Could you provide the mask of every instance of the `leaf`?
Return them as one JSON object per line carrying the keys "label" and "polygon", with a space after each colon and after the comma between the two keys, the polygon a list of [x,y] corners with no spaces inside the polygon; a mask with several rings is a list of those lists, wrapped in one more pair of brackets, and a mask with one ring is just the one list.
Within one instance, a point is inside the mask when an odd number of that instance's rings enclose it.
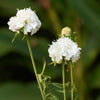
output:
{"label": "leaf", "polygon": [[78,93],[74,93],[74,100],[78,100],[79,94]]}
{"label": "leaf", "polygon": [[[54,92],[54,91],[59,93],[63,93],[63,84],[61,83],[51,83],[53,82],[49,83],[48,84],[47,88],[50,89],[50,92]],[[70,92],[70,87],[69,89],[70,85],[69,87],[70,84],[68,83],[70,82],[66,83],[66,91],[69,92]]]}
{"label": "leaf", "polygon": [[46,96],[46,100],[59,100],[58,97],[57,97],[53,94],[52,93],[48,93],[48,96]]}
{"label": "leaf", "polygon": [[59,83],[52,83],[50,84],[60,89],[64,88],[63,87],[63,84]]}
{"label": "leaf", "polygon": [[[62,89],[63,89],[63,84],[61,83],[51,83],[49,84],[57,88]],[[69,88],[70,83],[68,82],[65,84],[67,89],[68,86]]]}
{"label": "leaf", "polygon": [[43,60],[43,68],[41,74],[42,76],[44,73],[46,65],[46,61],[44,57]]}
{"label": "leaf", "polygon": [[11,43],[13,43],[14,42],[18,35],[18,33],[15,33],[14,37],[13,38]]}

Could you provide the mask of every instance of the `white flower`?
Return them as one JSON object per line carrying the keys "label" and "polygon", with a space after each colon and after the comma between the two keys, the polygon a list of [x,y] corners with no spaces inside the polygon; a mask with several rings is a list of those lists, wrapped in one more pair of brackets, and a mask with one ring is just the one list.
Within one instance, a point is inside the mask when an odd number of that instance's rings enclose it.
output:
{"label": "white flower", "polygon": [[9,23],[8,21],[9,29],[12,30],[14,32],[18,32],[19,34],[20,29],[25,25],[24,21],[18,17],[14,16],[15,17],[11,17]]}
{"label": "white flower", "polygon": [[73,63],[77,61],[78,60],[80,56],[80,52],[81,48],[78,47],[78,45],[67,37],[68,38],[65,37],[61,37],[63,38],[60,38],[55,42],[52,43],[52,46],[51,44],[48,50],[50,58],[51,56],[52,61],[56,61],[54,62],[58,63],[62,62],[63,56],[66,60],[70,61],[68,60],[72,60]]}
{"label": "white flower", "polygon": [[10,18],[9,23],[8,21],[9,29],[12,30],[14,32],[18,32],[19,33],[23,27],[24,30],[24,34],[32,33],[30,34],[32,35],[38,31],[41,26],[41,23],[38,17],[35,13],[35,12],[30,9],[31,8],[25,8],[27,9],[18,10],[17,14],[16,15],[16,16]]}

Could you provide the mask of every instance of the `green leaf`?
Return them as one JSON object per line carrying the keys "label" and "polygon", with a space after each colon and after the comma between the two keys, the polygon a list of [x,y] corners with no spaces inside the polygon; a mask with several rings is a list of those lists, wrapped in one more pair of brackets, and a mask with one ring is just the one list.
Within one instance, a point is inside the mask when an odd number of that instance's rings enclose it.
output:
{"label": "green leaf", "polygon": [[42,76],[44,73],[46,65],[46,61],[44,57],[43,60],[43,68],[41,74]]}
{"label": "green leaf", "polygon": [[50,84],[60,89],[64,88],[63,87],[63,84],[59,83],[52,83]]}
{"label": "green leaf", "polygon": [[13,43],[14,42],[18,35],[18,33],[15,33],[14,37],[13,38],[11,43]]}
{"label": "green leaf", "polygon": [[46,100],[59,100],[58,97],[57,97],[53,94],[52,93],[48,93],[48,96],[46,96]]}
{"label": "green leaf", "polygon": [[[49,82],[47,88],[50,89],[51,92],[56,91],[54,92],[63,93],[63,84],[61,83],[55,83],[51,82],[50,84]],[[66,83],[66,91],[69,92],[70,92],[70,85],[69,87],[70,84],[68,83],[70,82]]]}

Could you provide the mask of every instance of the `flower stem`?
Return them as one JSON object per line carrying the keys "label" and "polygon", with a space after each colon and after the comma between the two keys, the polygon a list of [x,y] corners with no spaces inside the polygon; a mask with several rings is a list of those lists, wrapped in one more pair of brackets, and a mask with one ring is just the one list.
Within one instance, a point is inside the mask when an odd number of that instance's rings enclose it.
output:
{"label": "flower stem", "polygon": [[73,67],[71,63],[70,67],[70,71],[71,81],[71,100],[73,100],[73,69],[72,71]]}
{"label": "flower stem", "polygon": [[28,39],[26,39],[27,41],[27,43],[30,55],[33,67],[35,74],[38,84],[40,90],[43,100],[45,100],[45,99],[42,89],[41,84],[40,84],[37,72],[34,60],[32,53],[31,47]]}
{"label": "flower stem", "polygon": [[63,60],[62,67],[62,72],[63,84],[63,88],[64,96],[64,100],[66,100],[66,93],[65,80],[65,64]]}

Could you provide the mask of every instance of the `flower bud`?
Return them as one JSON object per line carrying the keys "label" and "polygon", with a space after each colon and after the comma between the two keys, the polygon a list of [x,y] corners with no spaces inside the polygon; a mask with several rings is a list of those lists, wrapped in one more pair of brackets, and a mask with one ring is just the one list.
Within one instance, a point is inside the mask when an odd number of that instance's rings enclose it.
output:
{"label": "flower bud", "polygon": [[71,32],[71,29],[68,27],[64,27],[61,31],[61,33],[62,37],[66,36],[70,36]]}

